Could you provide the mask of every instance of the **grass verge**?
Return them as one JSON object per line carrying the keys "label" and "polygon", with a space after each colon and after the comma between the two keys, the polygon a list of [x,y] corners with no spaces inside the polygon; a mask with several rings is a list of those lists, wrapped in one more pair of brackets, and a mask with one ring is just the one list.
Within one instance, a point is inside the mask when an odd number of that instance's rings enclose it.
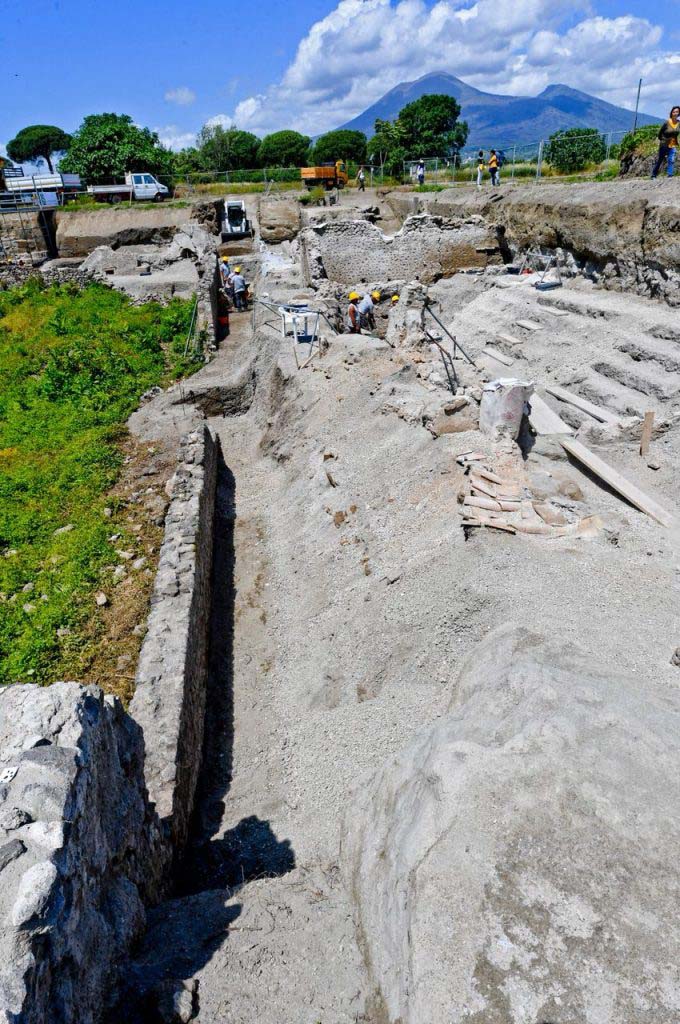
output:
{"label": "grass verge", "polygon": [[120,559],[116,552],[129,546],[125,526],[118,524],[116,502],[106,496],[118,478],[126,435],[125,422],[144,391],[196,369],[197,357],[182,356],[193,303],[175,301],[165,308],[153,303],[134,307],[121,293],[93,284],[82,290],[69,286],[47,288],[33,278],[23,286],[0,293],[0,684],[30,681],[47,683],[59,678],[79,678],[85,647],[93,639],[93,622],[99,613],[94,593],[105,588]]}

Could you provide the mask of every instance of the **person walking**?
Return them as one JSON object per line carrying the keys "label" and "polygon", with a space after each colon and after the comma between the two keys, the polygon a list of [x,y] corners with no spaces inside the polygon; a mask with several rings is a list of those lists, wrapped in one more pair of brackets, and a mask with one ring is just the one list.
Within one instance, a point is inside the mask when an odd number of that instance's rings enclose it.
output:
{"label": "person walking", "polygon": [[492,186],[496,187],[499,183],[499,161],[495,149],[491,149],[488,164],[489,171],[490,173]]}
{"label": "person walking", "polygon": [[365,192],[365,182],[366,178],[364,168],[365,167],[361,166],[357,175],[357,179],[358,187],[359,191]]}
{"label": "person walking", "polygon": [[361,334],[360,316],[358,308],[359,293],[352,291],[348,295],[349,301],[346,324],[346,333]]}
{"label": "person walking", "polygon": [[480,150],[478,154],[477,177],[477,189],[481,188],[484,173],[485,169],[485,162],[483,150]]}
{"label": "person walking", "polygon": [[425,164],[423,158],[418,162],[417,169],[417,178],[419,186],[423,186],[425,179]]}
{"label": "person walking", "polygon": [[680,129],[680,106],[675,105],[671,110],[669,117],[659,131],[658,136],[660,143],[657,158],[650,178],[656,179],[664,160],[666,160],[668,177],[672,179],[674,172],[675,155],[678,147],[678,136]]}

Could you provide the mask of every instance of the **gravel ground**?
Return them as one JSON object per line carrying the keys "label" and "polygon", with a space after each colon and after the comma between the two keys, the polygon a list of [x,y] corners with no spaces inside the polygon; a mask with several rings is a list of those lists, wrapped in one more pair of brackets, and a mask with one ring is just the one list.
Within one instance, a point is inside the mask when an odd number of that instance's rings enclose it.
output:
{"label": "gravel ground", "polygon": [[[297,372],[290,345],[267,326],[252,334],[249,319],[235,317],[232,337],[202,377],[229,387],[253,362],[258,384],[251,407],[244,415],[212,418],[229,472],[222,480],[222,584],[227,595],[233,569],[235,595],[231,618],[233,638],[218,637],[213,684],[233,688],[233,700],[216,706],[212,772],[204,794],[203,825],[188,861],[188,894],[162,909],[141,957],[148,969],[199,977],[200,1021],[342,1024],[363,1019],[378,1022],[353,929],[354,909],[336,866],[355,790],[421,729],[447,712],[462,660],[493,628],[510,621],[578,645],[600,670],[610,665],[662,688],[677,687],[680,676],[669,660],[680,640],[673,596],[680,585],[678,538],[623,502],[548,444],[537,445],[528,460],[474,431],[439,436],[384,409],[389,378],[410,363],[433,395],[445,396],[427,377],[442,366],[431,353],[394,350],[377,341],[333,337],[329,352]],[[594,291],[573,281],[545,300],[570,308],[564,319],[546,314],[529,280],[491,275],[459,275],[432,288],[445,319],[475,356],[502,331],[522,338],[522,355],[511,368],[489,366],[487,373],[563,382],[641,329],[673,326],[669,308],[643,299]],[[464,539],[456,498],[464,477],[455,455],[477,447],[489,453],[489,464],[506,466],[549,487],[583,492],[570,511],[602,518],[602,527],[592,539],[530,537],[485,531]],[[675,512],[680,433],[672,398],[650,405],[669,422],[645,460],[638,457],[636,439],[608,439],[600,454]],[[197,892],[223,909],[226,899],[238,905],[238,914],[196,939],[197,955],[187,964],[179,958],[175,938],[195,919]],[[164,397],[135,426],[147,438],[155,430],[177,430],[179,419]],[[297,271],[278,262],[275,280],[262,279],[258,286],[282,299],[301,291]],[[541,321],[543,330],[531,335],[514,324],[523,317]],[[232,876],[239,855],[243,866],[241,878]]]}

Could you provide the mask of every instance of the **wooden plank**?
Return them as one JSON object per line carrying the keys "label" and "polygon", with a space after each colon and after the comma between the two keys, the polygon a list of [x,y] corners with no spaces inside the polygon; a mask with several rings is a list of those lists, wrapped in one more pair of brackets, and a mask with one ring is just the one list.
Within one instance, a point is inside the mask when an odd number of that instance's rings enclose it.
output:
{"label": "wooden plank", "polygon": [[640,456],[646,456],[649,450],[649,446],[652,434],[655,416],[654,411],[646,411],[645,413],[640,445]]}
{"label": "wooden plank", "polygon": [[532,331],[538,331],[543,329],[543,325],[534,321],[528,320],[522,320],[515,321],[517,325],[527,330]]}
{"label": "wooden plank", "polygon": [[543,387],[545,391],[557,398],[564,403],[569,404],[585,412],[600,422],[617,425],[620,421],[620,417],[603,408],[598,406],[563,388],[550,384],[544,384]]}
{"label": "wooden plank", "polygon": [[546,312],[556,317],[563,317],[569,315],[568,311],[547,305],[541,304],[541,309]]}
{"label": "wooden plank", "polygon": [[483,349],[483,354],[488,356],[507,366],[511,366],[515,360],[501,353],[497,350],[489,346],[488,346]]}
{"label": "wooden plank", "polygon": [[569,434],[575,433],[547,404],[540,396],[535,393],[531,397],[529,402],[531,410],[529,421],[537,435]]}
{"label": "wooden plank", "polygon": [[561,445],[567,452],[598,476],[614,490],[621,495],[631,504],[664,526],[669,528],[675,525],[675,519],[654,500],[620,474],[617,470],[612,467],[585,446],[573,438],[560,438]]}
{"label": "wooden plank", "polygon": [[498,340],[503,341],[509,345],[514,346],[522,346],[524,342],[522,339],[518,339],[508,334],[502,333],[498,333],[497,336]]}

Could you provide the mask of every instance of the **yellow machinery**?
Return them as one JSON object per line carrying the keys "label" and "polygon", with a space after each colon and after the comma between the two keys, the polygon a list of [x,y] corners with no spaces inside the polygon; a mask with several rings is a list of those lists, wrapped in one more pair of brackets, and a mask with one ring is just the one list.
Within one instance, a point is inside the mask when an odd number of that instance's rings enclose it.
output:
{"label": "yellow machinery", "polygon": [[342,188],[348,183],[348,175],[344,161],[339,160],[334,163],[323,164],[319,166],[301,168],[301,177],[303,184],[309,189],[320,187],[330,190],[334,188]]}

